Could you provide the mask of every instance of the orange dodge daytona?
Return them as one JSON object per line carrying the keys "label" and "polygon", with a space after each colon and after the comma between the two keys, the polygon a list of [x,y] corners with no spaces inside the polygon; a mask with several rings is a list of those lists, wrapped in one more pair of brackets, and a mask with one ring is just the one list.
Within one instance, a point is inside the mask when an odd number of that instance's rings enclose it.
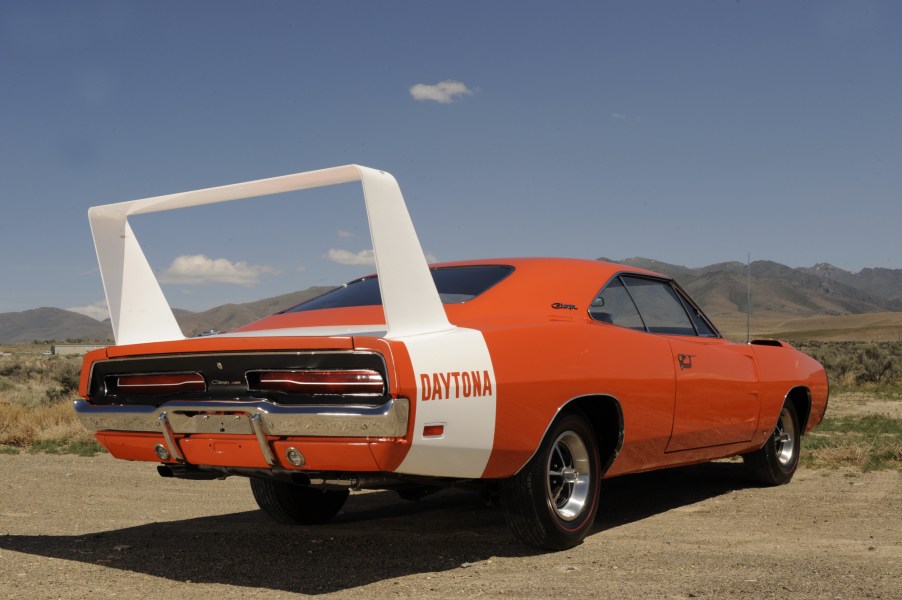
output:
{"label": "orange dodge daytona", "polygon": [[[829,388],[823,366],[782,342],[764,340],[743,344],[728,342],[685,292],[670,278],[640,269],[597,261],[560,259],[499,259],[428,265],[395,178],[381,170],[347,166],[91,208],[89,215],[117,344],[86,355],[75,410],[84,424],[115,458],[156,462],[162,476],[197,479],[248,476],[257,504],[282,523],[322,523],[339,512],[351,489],[393,489],[409,499],[446,485],[475,485],[497,494],[512,532],[527,545],[556,550],[580,544],[596,518],[601,478],[741,455],[754,478],[767,485],[788,483],[797,468],[801,436],[823,420]],[[229,333],[185,339],[129,224],[129,216],[349,182],[361,183],[378,272]]]}

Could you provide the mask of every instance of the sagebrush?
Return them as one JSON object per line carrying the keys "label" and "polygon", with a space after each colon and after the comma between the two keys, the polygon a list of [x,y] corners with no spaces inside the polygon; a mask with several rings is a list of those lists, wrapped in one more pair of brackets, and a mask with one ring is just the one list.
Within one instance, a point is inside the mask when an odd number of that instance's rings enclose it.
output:
{"label": "sagebrush", "polygon": [[30,354],[0,356],[0,445],[9,448],[39,448],[43,450],[70,451],[85,453],[85,447],[92,448],[94,453],[100,450],[92,435],[82,427],[72,408],[72,400],[77,396],[82,359],[78,356],[50,356]]}
{"label": "sagebrush", "polygon": [[832,389],[868,389],[881,388],[902,390],[902,342],[829,342],[813,341],[792,344],[798,349],[812,356],[825,366]]}

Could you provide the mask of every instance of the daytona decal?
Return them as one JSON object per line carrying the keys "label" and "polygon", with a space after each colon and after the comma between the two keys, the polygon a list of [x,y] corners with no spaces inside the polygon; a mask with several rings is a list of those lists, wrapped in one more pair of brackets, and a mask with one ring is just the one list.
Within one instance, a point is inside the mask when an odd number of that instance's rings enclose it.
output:
{"label": "daytona decal", "polygon": [[[477,478],[482,476],[493,448],[495,427],[497,386],[490,355],[482,332],[472,329],[456,328],[448,331],[399,338],[407,347],[416,381],[415,413],[411,448],[397,470],[398,473],[450,477]],[[443,435],[439,437],[424,435],[427,425],[444,424]]]}
{"label": "daytona decal", "polygon": [[491,376],[488,370],[480,371],[457,371],[428,374],[424,373],[420,374],[420,398],[422,401],[490,396],[493,394],[493,386]]}

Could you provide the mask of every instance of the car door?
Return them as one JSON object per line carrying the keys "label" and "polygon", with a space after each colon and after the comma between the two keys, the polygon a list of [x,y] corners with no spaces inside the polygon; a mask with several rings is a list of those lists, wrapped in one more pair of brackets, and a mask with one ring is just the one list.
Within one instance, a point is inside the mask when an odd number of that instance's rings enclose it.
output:
{"label": "car door", "polygon": [[694,304],[668,281],[644,277],[623,275],[621,279],[635,303],[647,331],[667,338],[670,344],[676,380],[675,403],[672,432],[666,450],[670,452],[750,441],[756,429],[759,413],[759,380],[753,354],[747,346],[730,343],[717,336]]}
{"label": "car door", "polygon": [[672,336],[670,340],[675,359],[677,386],[673,430],[667,448],[668,452],[750,441],[756,429],[759,415],[758,379],[754,359],[749,351],[736,351],[737,346],[728,344],[721,339],[713,340],[698,338],[679,338]]}

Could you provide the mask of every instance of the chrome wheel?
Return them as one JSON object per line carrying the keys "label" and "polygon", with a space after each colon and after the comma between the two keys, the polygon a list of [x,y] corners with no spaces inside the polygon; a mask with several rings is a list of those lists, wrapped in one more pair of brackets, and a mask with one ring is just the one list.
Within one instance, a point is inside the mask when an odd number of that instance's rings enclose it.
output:
{"label": "chrome wheel", "polygon": [[580,516],[584,509],[591,490],[591,464],[588,450],[582,438],[573,431],[564,431],[555,441],[548,458],[546,472],[546,496],[551,507],[558,517],[566,521],[571,521]]}
{"label": "chrome wheel", "polygon": [[583,414],[575,409],[559,414],[551,426],[535,455],[518,473],[499,482],[499,497],[507,521],[515,536],[528,545],[549,550],[563,550],[579,545],[593,526],[599,503],[600,459],[595,433]]}
{"label": "chrome wheel", "polygon": [[795,423],[787,408],[785,406],[782,410],[773,435],[773,441],[778,462],[785,467],[793,462],[795,458],[795,439],[797,435],[795,427]]}

